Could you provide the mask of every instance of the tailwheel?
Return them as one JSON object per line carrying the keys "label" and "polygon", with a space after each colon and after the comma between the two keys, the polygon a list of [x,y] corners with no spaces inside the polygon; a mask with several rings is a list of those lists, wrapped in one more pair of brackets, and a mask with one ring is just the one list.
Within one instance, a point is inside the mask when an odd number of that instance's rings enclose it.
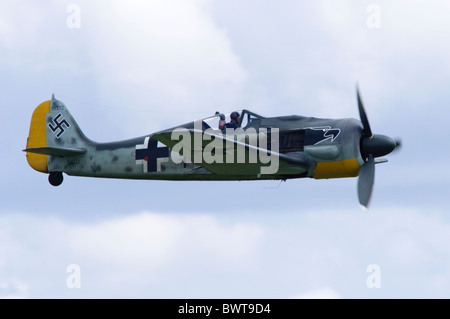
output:
{"label": "tailwheel", "polygon": [[51,172],[49,175],[48,179],[50,184],[53,186],[60,186],[63,181],[63,176],[62,172]]}

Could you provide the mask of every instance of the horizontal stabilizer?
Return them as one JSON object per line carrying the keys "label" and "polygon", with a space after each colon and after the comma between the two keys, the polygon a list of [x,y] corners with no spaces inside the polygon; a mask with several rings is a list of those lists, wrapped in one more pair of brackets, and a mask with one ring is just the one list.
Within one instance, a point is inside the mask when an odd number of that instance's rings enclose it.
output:
{"label": "horizontal stabilizer", "polygon": [[23,150],[23,151],[31,153],[41,154],[55,156],[61,156],[65,157],[76,156],[82,155],[86,153],[86,149],[82,148],[71,148],[51,147],[38,147],[34,148],[30,148]]}

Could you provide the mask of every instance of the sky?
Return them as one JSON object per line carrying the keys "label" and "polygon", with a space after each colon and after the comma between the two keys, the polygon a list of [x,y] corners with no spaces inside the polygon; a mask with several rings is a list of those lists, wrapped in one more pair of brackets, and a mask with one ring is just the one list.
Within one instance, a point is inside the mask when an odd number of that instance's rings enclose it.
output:
{"label": "sky", "polygon": [[[240,0],[56,1],[5,0],[0,3],[0,78],[2,162],[0,169],[0,298],[450,298],[450,244],[448,137],[450,57],[450,5],[446,0],[347,1],[343,0],[271,1]],[[303,179],[285,181],[198,182],[141,181],[68,177],[60,187],[50,187],[46,176],[28,167],[24,152],[33,108],[54,95],[70,109],[84,133],[94,141],[104,142],[130,139],[222,112],[245,108],[264,116],[301,115],[327,118],[358,117],[355,88],[358,83],[373,132],[402,139],[402,148],[388,156],[389,162],[376,166],[375,188],[369,210],[361,210],[356,195],[357,178],[321,180]]]}

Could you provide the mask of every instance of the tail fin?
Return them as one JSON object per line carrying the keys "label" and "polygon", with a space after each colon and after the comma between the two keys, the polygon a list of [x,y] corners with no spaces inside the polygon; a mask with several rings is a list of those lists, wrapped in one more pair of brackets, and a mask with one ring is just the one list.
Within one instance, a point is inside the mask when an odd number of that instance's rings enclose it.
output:
{"label": "tail fin", "polygon": [[23,151],[27,152],[27,161],[32,168],[40,172],[48,173],[48,155],[57,156],[78,156],[86,153],[85,145],[90,142],[83,133],[66,107],[61,101],[55,99],[53,95],[51,100],[46,101],[42,103],[34,110],[31,121],[29,134],[27,142],[27,148]]}

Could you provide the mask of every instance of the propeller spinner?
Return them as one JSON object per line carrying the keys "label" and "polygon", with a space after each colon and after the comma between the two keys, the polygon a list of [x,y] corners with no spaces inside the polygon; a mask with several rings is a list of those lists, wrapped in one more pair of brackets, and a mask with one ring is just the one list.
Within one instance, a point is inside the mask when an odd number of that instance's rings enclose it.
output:
{"label": "propeller spinner", "polygon": [[373,134],[360,96],[358,86],[357,88],[357,98],[360,117],[363,127],[360,145],[361,154],[365,162],[360,169],[358,183],[358,194],[359,202],[363,208],[367,208],[369,204],[373,190],[375,171],[375,158],[389,154],[395,149],[400,146],[400,141],[397,141],[385,135]]}

